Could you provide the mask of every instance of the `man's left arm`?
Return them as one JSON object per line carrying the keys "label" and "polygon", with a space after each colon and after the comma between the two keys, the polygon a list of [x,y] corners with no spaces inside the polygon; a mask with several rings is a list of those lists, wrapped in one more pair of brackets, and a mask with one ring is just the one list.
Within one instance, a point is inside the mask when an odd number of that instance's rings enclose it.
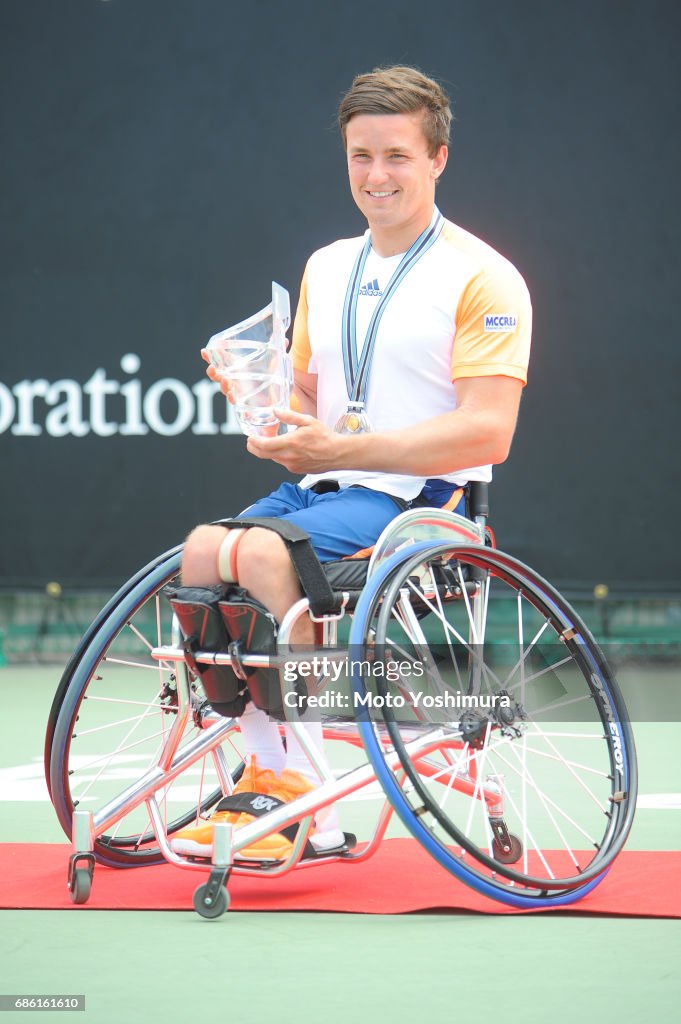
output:
{"label": "man's left arm", "polygon": [[440,476],[474,466],[502,463],[508,457],[516,424],[523,385],[520,380],[504,376],[465,377],[455,382],[456,409],[409,427],[374,435],[370,434],[347,438],[348,443],[340,468],[346,468],[345,459],[361,461],[359,468],[371,471],[403,473],[429,477]]}

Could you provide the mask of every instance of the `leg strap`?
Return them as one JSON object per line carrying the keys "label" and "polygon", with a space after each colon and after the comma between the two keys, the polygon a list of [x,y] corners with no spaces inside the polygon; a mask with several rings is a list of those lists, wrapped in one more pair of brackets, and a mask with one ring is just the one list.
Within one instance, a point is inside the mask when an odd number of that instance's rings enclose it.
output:
{"label": "leg strap", "polygon": [[277,668],[260,668],[248,667],[241,664],[241,656],[250,652],[270,656],[276,655],[278,626],[276,620],[264,605],[252,598],[248,592],[241,587],[229,586],[219,602],[219,609],[229,640],[229,651],[239,664],[248,687],[248,695],[255,705],[272,717],[281,720],[285,719],[279,672]]}
{"label": "leg strap", "polygon": [[238,547],[245,533],[243,529],[232,528],[228,530],[227,536],[222,542],[218,551],[218,572],[220,579],[227,583],[234,583],[238,582],[237,564],[237,553]]}
{"label": "leg strap", "polygon": [[255,527],[273,530],[284,540],[304,593],[309,600],[312,613],[317,616],[337,610],[339,602],[336,598],[312,545],[308,533],[292,523],[273,517],[254,517],[221,520],[216,525],[241,529]]}
{"label": "leg strap", "polygon": [[248,698],[246,681],[238,677],[230,666],[197,663],[194,655],[198,652],[217,653],[228,651],[230,640],[219,607],[219,601],[223,594],[223,587],[202,588],[198,587],[169,587],[166,591],[170,604],[177,617],[183,637],[183,648],[188,666],[201,682],[207,699],[216,712],[227,717],[235,717],[243,714]]}

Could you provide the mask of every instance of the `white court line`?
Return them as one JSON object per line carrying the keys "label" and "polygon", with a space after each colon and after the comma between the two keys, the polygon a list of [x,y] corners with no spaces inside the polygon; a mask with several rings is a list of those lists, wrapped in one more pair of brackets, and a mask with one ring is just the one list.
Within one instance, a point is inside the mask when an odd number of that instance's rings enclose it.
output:
{"label": "white court line", "polygon": [[681,793],[659,793],[653,794],[639,795],[637,801],[637,810],[647,810],[651,809],[658,810],[681,810]]}
{"label": "white court line", "polygon": [[[37,757],[31,763],[0,769],[0,802],[50,802],[44,777],[42,759]],[[139,755],[118,755],[100,778],[101,783],[119,782],[123,780],[133,781],[139,777],[139,763],[145,760]],[[637,810],[663,810],[668,811],[681,810],[681,793],[638,794]],[[385,796],[378,782],[374,782],[340,800],[347,803],[371,800],[384,800]],[[192,799],[195,792],[193,788],[175,784],[168,792],[168,799],[174,802],[185,802]],[[200,769],[188,769],[187,776],[200,775]],[[92,793],[86,802],[91,803],[98,798]],[[333,774],[342,775],[346,769],[339,769]]]}

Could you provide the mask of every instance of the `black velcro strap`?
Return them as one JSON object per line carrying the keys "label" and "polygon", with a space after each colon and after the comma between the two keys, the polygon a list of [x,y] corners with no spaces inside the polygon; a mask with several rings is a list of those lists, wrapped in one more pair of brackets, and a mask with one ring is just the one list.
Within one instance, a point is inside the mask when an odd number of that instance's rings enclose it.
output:
{"label": "black velcro strap", "polygon": [[302,588],[309,601],[312,613],[317,616],[337,610],[340,602],[332,589],[306,532],[294,524],[277,518],[267,517],[220,519],[219,524],[229,527],[242,528],[258,527],[272,530],[280,535],[285,542]]}
{"label": "black velcro strap", "polygon": [[285,803],[277,798],[253,792],[243,792],[236,794],[232,794],[221,799],[215,809],[217,813],[224,811],[246,813],[258,818]]}
{"label": "black velcro strap", "polygon": [[[273,797],[261,794],[246,792],[225,797],[217,804],[216,811],[225,811],[245,813],[255,818],[259,818],[280,807],[286,806],[285,802]],[[279,829],[278,834],[282,835],[291,842],[295,841],[299,827],[298,823],[294,823],[289,826]],[[308,858],[316,855],[314,848],[308,840],[303,852],[303,857]]]}
{"label": "black velcro strap", "polygon": [[[216,811],[228,811],[248,814],[255,818],[261,817],[285,803],[277,798],[261,794],[244,792],[222,798],[215,808]],[[306,842],[302,855],[302,860],[319,859],[347,852],[355,847],[357,843],[357,837],[351,833],[344,833],[344,841],[343,846],[333,850],[317,851],[310,841]],[[292,842],[296,839],[299,825],[295,823],[277,831]],[[239,860],[239,853],[234,856]]]}

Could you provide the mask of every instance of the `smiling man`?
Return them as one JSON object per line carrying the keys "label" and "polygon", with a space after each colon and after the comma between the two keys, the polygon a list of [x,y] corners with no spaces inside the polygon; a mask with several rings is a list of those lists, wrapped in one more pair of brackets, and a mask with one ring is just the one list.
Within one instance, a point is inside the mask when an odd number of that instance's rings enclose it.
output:
{"label": "smiling man", "polygon": [[[465,513],[468,483],[491,478],[491,466],[507,459],[529,360],[532,306],[520,273],[492,247],[444,218],[435,205],[435,187],[447,164],[451,114],[448,99],[441,87],[416,69],[397,66],[358,76],[339,106],[339,126],[345,144],[351,194],[369,224],[364,236],[340,240],[312,254],[304,275],[294,327],[292,349],[298,410],[280,410],[280,420],[298,429],[271,438],[248,438],[248,450],[259,459],[270,459],[305,478],[298,484],[287,484],[247,509],[242,517],[276,517],[305,530],[321,563],[352,556],[371,547],[385,527],[401,510],[418,505],[444,507]],[[205,587],[237,581],[279,621],[302,593],[286,542],[277,533],[258,527],[242,530],[214,524],[199,527],[188,537],[183,564],[184,585]],[[278,726],[250,704],[240,721],[249,763],[241,788],[289,801],[319,781],[295,736],[287,729],[286,752],[280,742]],[[210,822],[177,833],[173,845],[180,852],[210,854]],[[276,859],[285,856],[292,844],[284,837],[270,836],[239,856]],[[311,841],[321,851],[343,842],[335,823],[328,820]],[[300,623],[296,640],[313,644],[312,623]],[[314,741],[321,748],[321,723],[308,725]]]}

